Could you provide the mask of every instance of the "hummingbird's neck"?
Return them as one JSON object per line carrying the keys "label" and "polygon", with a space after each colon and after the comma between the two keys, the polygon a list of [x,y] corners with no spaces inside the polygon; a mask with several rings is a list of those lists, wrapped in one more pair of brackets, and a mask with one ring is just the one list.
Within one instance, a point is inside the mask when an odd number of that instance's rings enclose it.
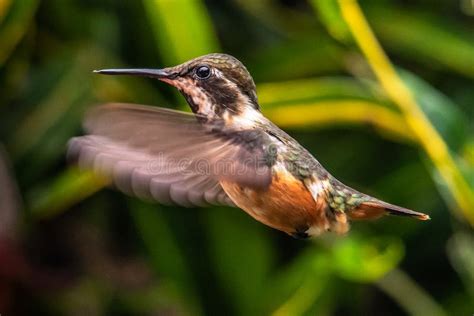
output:
{"label": "hummingbird's neck", "polygon": [[265,121],[265,118],[259,109],[250,106],[246,106],[241,108],[241,109],[237,114],[228,111],[223,114],[222,119],[227,123],[225,124],[231,125],[235,128],[240,129],[249,129],[253,128],[261,123]]}
{"label": "hummingbird's neck", "polygon": [[215,119],[222,119],[226,122],[240,122],[246,125],[251,125],[252,122],[259,121],[263,116],[260,111],[256,96],[250,96],[242,92],[236,84],[222,76],[215,80],[212,87],[204,86],[201,82],[188,78],[180,78],[174,81],[174,85],[176,86],[186,99],[193,112],[210,120]]}

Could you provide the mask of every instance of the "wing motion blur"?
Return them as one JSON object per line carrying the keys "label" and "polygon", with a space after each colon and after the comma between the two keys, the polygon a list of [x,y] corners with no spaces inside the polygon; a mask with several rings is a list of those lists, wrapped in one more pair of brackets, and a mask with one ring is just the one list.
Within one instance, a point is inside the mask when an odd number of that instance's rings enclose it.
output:
{"label": "wing motion blur", "polygon": [[110,177],[119,190],[132,195],[166,204],[176,204],[188,207],[210,205],[235,205],[222,188],[219,182],[223,180],[230,180],[240,184],[256,188],[264,188],[271,183],[271,171],[264,161],[264,145],[251,143],[252,131],[237,130],[225,125],[223,121],[218,120],[201,125],[199,118],[193,114],[155,107],[125,104],[108,104],[93,109],[86,118],[85,129],[89,135],[73,138],[69,143],[68,156],[78,161],[79,165]]}

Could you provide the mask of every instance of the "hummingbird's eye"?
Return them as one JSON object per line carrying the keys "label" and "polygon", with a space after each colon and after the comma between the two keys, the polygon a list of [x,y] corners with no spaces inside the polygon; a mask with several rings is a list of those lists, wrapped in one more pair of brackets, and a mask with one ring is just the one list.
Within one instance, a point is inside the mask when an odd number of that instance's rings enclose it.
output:
{"label": "hummingbird's eye", "polygon": [[195,72],[196,76],[200,79],[206,79],[210,76],[211,72],[210,68],[207,66],[199,66],[196,70]]}

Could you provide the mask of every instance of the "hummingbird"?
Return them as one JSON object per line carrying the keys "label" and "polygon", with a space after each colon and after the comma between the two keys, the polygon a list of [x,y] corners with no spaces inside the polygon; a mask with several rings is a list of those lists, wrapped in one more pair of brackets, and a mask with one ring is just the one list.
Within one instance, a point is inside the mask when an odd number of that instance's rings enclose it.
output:
{"label": "hummingbird", "polygon": [[118,189],[128,194],[144,199],[187,207],[196,207],[212,205],[224,205],[240,208],[261,223],[300,239],[316,236],[329,230],[341,235],[349,231],[349,220],[376,219],[386,214],[412,217],[421,220],[429,219],[428,215],[388,203],[355,190],[338,181],[301,145],[262,114],[257,97],[256,86],[246,67],[236,58],[226,54],[214,53],[195,58],[177,66],[160,69],[107,69],[93,71],[97,74],[143,76],[159,80],[177,88],[190,106],[192,113],[144,105],[114,103],[94,107],[86,116],[83,126],[88,135],[71,138],[68,147],[68,155],[77,161],[80,167],[87,168],[110,178]]}

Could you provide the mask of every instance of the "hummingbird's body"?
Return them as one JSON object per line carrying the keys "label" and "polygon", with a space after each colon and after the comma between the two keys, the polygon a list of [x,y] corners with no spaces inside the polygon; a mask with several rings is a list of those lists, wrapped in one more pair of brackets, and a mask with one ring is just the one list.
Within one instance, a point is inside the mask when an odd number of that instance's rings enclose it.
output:
{"label": "hummingbird's body", "polygon": [[110,176],[121,190],[141,197],[184,206],[196,206],[214,204],[238,206],[260,222],[299,238],[314,236],[329,230],[344,234],[349,228],[348,219],[376,218],[386,213],[416,217],[423,220],[428,219],[427,215],[389,204],[349,188],[330,175],[312,155],[296,141],[262,115],[259,108],[254,82],[244,66],[232,56],[221,54],[210,54],[192,60],[179,66],[157,70],[143,69],[103,70],[98,73],[111,74],[127,74],[153,77],[175,86],[186,98],[194,115],[166,109],[134,105],[115,104],[102,106],[94,110],[86,121],[86,128],[91,135],[75,138],[70,142],[70,154],[79,158],[79,164]]}

